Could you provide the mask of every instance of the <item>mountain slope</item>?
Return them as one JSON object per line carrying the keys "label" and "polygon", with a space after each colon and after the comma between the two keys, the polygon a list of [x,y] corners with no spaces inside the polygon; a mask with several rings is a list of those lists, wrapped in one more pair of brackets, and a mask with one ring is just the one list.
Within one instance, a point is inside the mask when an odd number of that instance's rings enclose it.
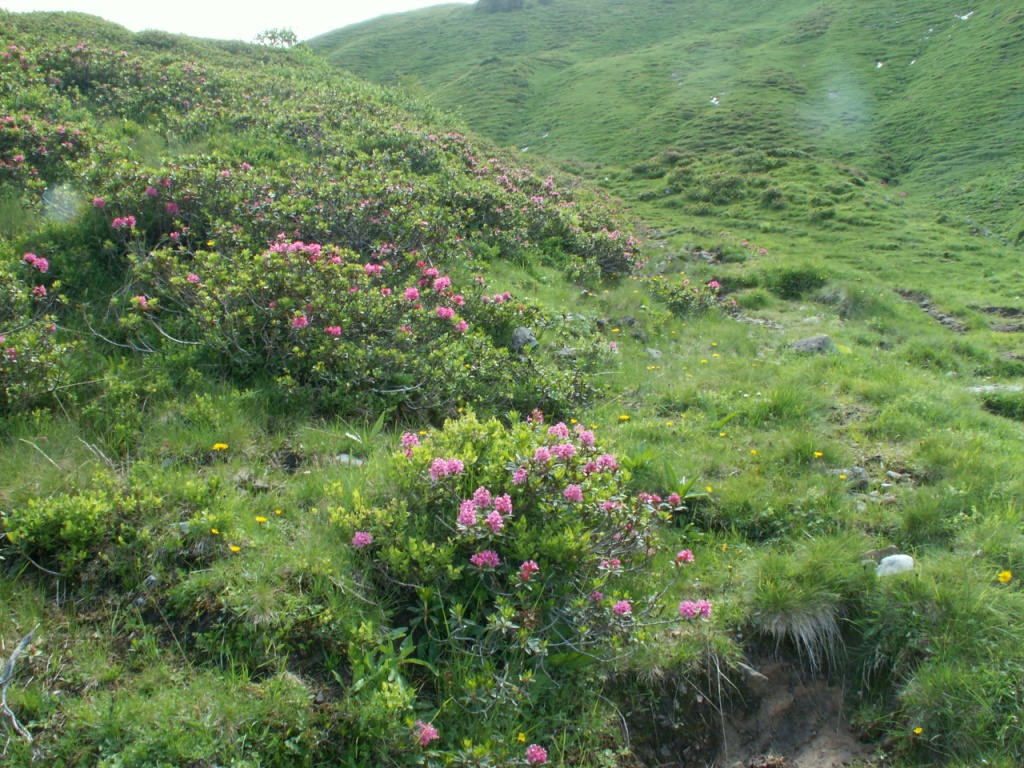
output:
{"label": "mountain slope", "polygon": [[798,0],[776,3],[748,0],[725,4],[647,0],[631,3],[563,0],[506,13],[484,13],[473,7],[441,7],[379,19],[328,33],[309,42],[333,63],[380,82],[415,84],[442,106],[458,111],[473,128],[500,141],[552,156],[622,166],[649,157],[669,145],[695,152],[711,152],[746,145],[760,148],[791,147],[856,164],[892,183],[956,206],[1016,239],[1024,227],[1018,192],[1024,170],[1024,95],[1016,75],[1024,66],[1024,14],[1010,0],[990,0],[968,8],[951,1],[832,3]]}

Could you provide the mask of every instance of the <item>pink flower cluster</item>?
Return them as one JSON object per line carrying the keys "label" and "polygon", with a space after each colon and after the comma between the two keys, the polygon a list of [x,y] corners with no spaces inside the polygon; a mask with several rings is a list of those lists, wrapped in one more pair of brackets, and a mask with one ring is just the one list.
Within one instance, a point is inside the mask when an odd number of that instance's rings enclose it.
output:
{"label": "pink flower cluster", "polygon": [[471,564],[479,568],[497,568],[500,564],[500,559],[497,553],[492,550],[484,550],[471,556],[470,560]]}
{"label": "pink flower cluster", "polygon": [[342,335],[342,328],[339,326],[330,326],[325,329],[326,333],[331,336],[338,337]]}
{"label": "pink flower cluster", "polygon": [[539,572],[539,567],[535,561],[531,560],[524,562],[520,567],[520,578],[522,582],[528,582],[532,575]]}
{"label": "pink flower cluster", "polygon": [[353,547],[358,549],[366,547],[372,543],[373,539],[371,533],[360,531],[354,534],[351,541]]}
{"label": "pink flower cluster", "polygon": [[484,524],[490,528],[492,533],[498,533],[505,527],[504,515],[512,514],[512,499],[507,493],[494,498],[486,488],[481,486],[475,492],[472,499],[462,501],[457,521],[459,525],[469,529],[478,522],[478,511],[493,507],[492,511],[484,517]]}
{"label": "pink flower cluster", "polygon": [[432,724],[425,723],[421,720],[417,720],[414,725],[414,736],[419,745],[423,747],[427,746],[433,741],[439,738],[439,732]]}
{"label": "pink flower cluster", "polygon": [[517,468],[513,474],[512,481],[514,485],[520,485],[526,482],[529,474],[527,468]]}
{"label": "pink flower cluster", "polygon": [[616,615],[632,615],[632,606],[630,602],[626,600],[622,600],[617,602],[613,605],[612,610]]}
{"label": "pink flower cluster", "polygon": [[450,475],[456,475],[461,474],[464,470],[464,465],[462,461],[456,458],[446,459],[438,457],[432,461],[429,470],[432,481],[436,482],[439,478]]}
{"label": "pink flower cluster", "polygon": [[563,495],[569,502],[583,502],[583,492],[581,487],[575,484],[571,484],[563,491]]}
{"label": "pink flower cluster", "polygon": [[135,216],[130,216],[114,218],[111,224],[113,229],[134,228],[136,225],[136,221]]}
{"label": "pink flower cluster", "polygon": [[49,266],[47,258],[39,257],[32,253],[25,253],[22,258],[25,263],[39,271],[41,273],[47,273]]}
{"label": "pink flower cluster", "polygon": [[301,315],[293,318],[291,325],[293,329],[302,329],[308,327],[308,319],[306,315]]}
{"label": "pink flower cluster", "polygon": [[541,765],[547,763],[548,759],[548,754],[544,748],[535,744],[531,744],[526,749],[526,753],[525,753],[528,764],[533,765]]}
{"label": "pink flower cluster", "polygon": [[712,606],[709,601],[703,599],[696,601],[682,601],[679,606],[679,613],[685,620],[690,620],[699,615],[702,618],[706,619],[710,617]]}
{"label": "pink flower cluster", "polygon": [[675,561],[676,564],[691,563],[694,561],[694,556],[691,550],[681,550],[676,556]]}

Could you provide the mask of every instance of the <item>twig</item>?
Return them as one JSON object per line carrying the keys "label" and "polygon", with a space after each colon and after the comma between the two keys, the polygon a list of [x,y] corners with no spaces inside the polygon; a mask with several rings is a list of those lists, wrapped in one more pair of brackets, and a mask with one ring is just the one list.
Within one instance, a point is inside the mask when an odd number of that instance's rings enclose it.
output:
{"label": "twig", "polygon": [[55,462],[35,443],[29,440],[23,438],[19,438],[20,441],[29,445],[33,447],[37,451],[53,466],[60,471],[62,471],[60,466]]}
{"label": "twig", "polygon": [[13,679],[17,658],[25,649],[31,641],[39,625],[38,625],[19,642],[6,663],[0,676],[0,708],[11,721],[15,731],[29,742],[33,743],[33,736],[20,723],[7,703],[7,691]]}
{"label": "twig", "polygon": [[87,442],[79,437],[78,440],[90,450],[95,455],[102,459],[105,464],[113,471],[117,466],[100,450],[94,445]]}

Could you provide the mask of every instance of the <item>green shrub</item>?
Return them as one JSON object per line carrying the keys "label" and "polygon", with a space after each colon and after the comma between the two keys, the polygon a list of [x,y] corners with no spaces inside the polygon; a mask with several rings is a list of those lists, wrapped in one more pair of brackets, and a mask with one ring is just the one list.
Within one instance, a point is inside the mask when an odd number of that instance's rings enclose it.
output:
{"label": "green shrub", "polygon": [[764,271],[763,276],[763,285],[782,299],[797,300],[814,291],[821,288],[827,280],[827,276],[817,268],[809,265],[779,267]]}
{"label": "green shrub", "polygon": [[645,285],[654,297],[663,302],[673,314],[679,317],[701,316],[718,306],[719,283],[714,280],[705,283],[693,284],[681,272],[677,279],[671,282],[667,276],[655,276],[642,279]]}

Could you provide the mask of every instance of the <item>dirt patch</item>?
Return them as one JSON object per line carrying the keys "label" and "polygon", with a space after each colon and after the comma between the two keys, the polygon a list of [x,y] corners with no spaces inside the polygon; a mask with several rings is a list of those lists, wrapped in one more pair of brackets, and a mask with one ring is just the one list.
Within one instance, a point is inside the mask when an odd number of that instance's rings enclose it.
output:
{"label": "dirt patch", "polygon": [[1009,307],[978,307],[977,309],[986,314],[998,316],[1004,318],[1024,318],[1024,309]]}
{"label": "dirt patch", "polygon": [[873,765],[874,750],[857,738],[843,712],[844,688],[823,681],[807,679],[796,666],[780,661],[766,661],[758,669],[766,679],[761,681],[759,698],[750,709],[727,712],[722,726],[721,749],[713,765],[718,768],[834,768]]}
{"label": "dirt patch", "polygon": [[929,297],[923,294],[913,291],[896,289],[896,293],[906,300],[915,303],[927,314],[945,327],[957,333],[963,334],[967,332],[967,328],[961,321],[950,315],[944,313],[936,307]]}
{"label": "dirt patch", "polygon": [[1006,333],[1024,332],[1024,323],[1017,322],[1019,323],[992,323],[990,327],[992,331]]}

